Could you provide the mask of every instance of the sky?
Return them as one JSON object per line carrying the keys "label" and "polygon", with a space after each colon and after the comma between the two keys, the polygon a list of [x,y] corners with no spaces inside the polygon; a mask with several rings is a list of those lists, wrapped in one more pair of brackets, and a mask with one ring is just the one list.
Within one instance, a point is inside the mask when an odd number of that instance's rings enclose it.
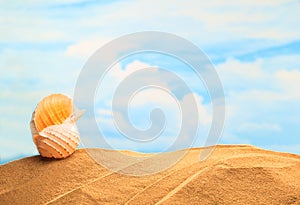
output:
{"label": "sky", "polygon": [[[237,1],[233,0],[223,1],[157,1],[153,0],[111,1],[80,0],[44,1],[31,0],[10,2],[2,0],[0,4],[0,120],[0,164],[23,157],[38,154],[31,137],[29,123],[35,107],[42,98],[52,93],[62,93],[72,96],[76,82],[81,70],[89,58],[98,48],[115,39],[127,34],[144,31],[154,31],[167,32],[181,37],[193,43],[207,55],[216,69],[224,89],[226,104],[226,120],[224,129],[219,144],[250,144],[266,149],[300,154],[300,91],[300,35],[299,18],[300,2],[296,0]],[[173,96],[155,89],[149,89],[136,95],[131,102],[129,111],[131,124],[140,129],[146,129],[150,126],[149,113],[153,108],[158,107],[165,111],[165,116],[168,122],[165,131],[159,140],[145,145],[131,142],[120,135],[114,127],[111,109],[111,99],[117,85],[127,76],[144,67],[153,67],[153,73],[159,68],[165,68],[181,77],[191,89],[191,93],[178,101],[182,102],[192,96],[196,99],[199,115],[199,132],[194,146],[202,146],[210,126],[212,114],[211,101],[203,83],[179,61],[171,57],[152,53],[146,53],[131,56],[115,64],[99,87],[95,99],[94,110],[97,122],[105,138],[114,149],[127,149],[144,152],[158,152],[164,150],[174,139],[180,128],[180,111]]]}

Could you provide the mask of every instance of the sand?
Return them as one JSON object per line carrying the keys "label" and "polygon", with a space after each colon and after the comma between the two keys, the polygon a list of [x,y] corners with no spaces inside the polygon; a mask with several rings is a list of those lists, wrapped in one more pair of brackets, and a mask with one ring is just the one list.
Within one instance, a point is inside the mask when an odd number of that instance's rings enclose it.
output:
{"label": "sand", "polygon": [[[62,160],[51,160],[35,156],[22,159],[0,166],[0,204],[229,204],[300,204],[300,155],[269,151],[246,145],[219,145],[208,160],[199,163],[199,153],[206,148],[192,148],[181,161],[174,166],[162,172],[147,176],[129,176],[112,172],[97,164],[94,160],[90,158],[85,149],[78,150],[69,158]],[[94,149],[93,152],[104,152],[100,149]]]}

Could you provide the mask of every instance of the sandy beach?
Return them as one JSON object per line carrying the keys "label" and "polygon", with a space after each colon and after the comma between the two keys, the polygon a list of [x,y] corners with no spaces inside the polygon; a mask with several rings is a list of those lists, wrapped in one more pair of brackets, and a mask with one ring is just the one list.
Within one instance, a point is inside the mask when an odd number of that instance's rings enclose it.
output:
{"label": "sandy beach", "polygon": [[[0,166],[0,204],[229,204],[300,204],[300,156],[294,154],[274,152],[247,145],[218,145],[214,152],[207,160],[199,162],[199,153],[206,148],[196,148],[190,149],[183,159],[168,169],[152,175],[144,176],[129,176],[113,172],[97,164],[87,153],[85,149],[78,150],[69,158],[62,160],[53,160],[35,156],[22,159]],[[94,149],[93,152],[104,152],[100,149]]]}

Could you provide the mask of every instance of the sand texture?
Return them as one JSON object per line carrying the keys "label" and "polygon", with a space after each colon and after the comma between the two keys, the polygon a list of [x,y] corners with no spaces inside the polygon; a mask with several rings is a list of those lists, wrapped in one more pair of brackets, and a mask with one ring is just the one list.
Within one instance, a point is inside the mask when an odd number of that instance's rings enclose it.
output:
{"label": "sand texture", "polygon": [[[120,204],[226,204],[230,205],[239,204],[243,205],[250,204],[293,204],[300,205],[300,156],[292,154],[273,152],[246,145],[218,145],[214,152],[206,161],[199,162],[199,153],[206,148],[192,148],[181,161],[168,169],[152,175],[144,176],[130,176],[112,172],[97,164],[87,153],[85,149],[78,150],[69,158],[62,160],[51,160],[36,156],[25,158],[0,166],[0,204]],[[106,151],[94,148],[93,152],[97,152],[101,155]],[[144,163],[144,168],[152,163]],[[131,154],[138,155],[136,152]]]}

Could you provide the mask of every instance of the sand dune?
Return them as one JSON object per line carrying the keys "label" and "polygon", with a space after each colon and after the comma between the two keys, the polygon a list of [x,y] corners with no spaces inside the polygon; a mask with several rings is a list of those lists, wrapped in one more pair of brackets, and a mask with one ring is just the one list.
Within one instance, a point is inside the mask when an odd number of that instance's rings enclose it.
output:
{"label": "sand dune", "polygon": [[[92,160],[84,149],[78,150],[70,157],[64,160],[54,160],[44,159],[38,156],[26,158],[0,166],[0,204],[231,204],[300,204],[300,156],[292,154],[273,152],[246,145],[219,145],[207,161],[199,162],[199,153],[206,148],[191,149],[180,162],[165,171],[146,176],[129,176],[109,171]],[[93,152],[105,153],[100,149],[94,149]]]}

